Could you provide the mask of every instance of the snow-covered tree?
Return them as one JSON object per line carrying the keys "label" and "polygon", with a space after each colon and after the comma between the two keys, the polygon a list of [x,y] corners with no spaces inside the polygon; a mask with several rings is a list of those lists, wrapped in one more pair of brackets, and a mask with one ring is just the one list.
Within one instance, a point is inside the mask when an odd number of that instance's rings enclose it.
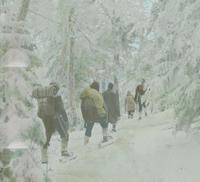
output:
{"label": "snow-covered tree", "polygon": [[[1,134],[5,137],[2,137],[3,141],[1,144],[1,160],[5,158],[4,151],[9,149],[10,144],[18,141],[22,141],[22,134],[26,132],[31,126],[37,124],[33,116],[34,113],[33,106],[31,95],[33,84],[37,78],[33,70],[38,64],[38,60],[37,56],[33,53],[34,45],[31,40],[31,36],[27,28],[26,23],[26,19],[30,0],[23,0],[21,1],[7,1],[1,5],[0,18],[0,36],[1,42],[0,47],[1,53],[0,58],[1,69],[1,92],[2,98],[0,102],[1,109],[0,118]],[[23,170],[28,174],[29,167]],[[36,163],[32,160],[32,164]],[[12,173],[8,175],[15,175]],[[15,179],[18,181],[23,181],[21,180]],[[23,163],[19,164],[23,166]],[[17,176],[13,176],[14,179]]]}
{"label": "snow-covered tree", "polygon": [[191,123],[198,118],[199,103],[195,102],[198,97],[199,89],[199,50],[197,52],[199,39],[198,32],[199,25],[198,21],[199,13],[198,15],[199,3],[196,1],[185,0],[175,2],[171,0],[164,1],[158,0],[153,4],[151,16],[144,44],[141,48],[139,54],[139,60],[137,64],[137,72],[140,76],[140,71],[147,77],[152,88],[156,88],[155,98],[158,102],[159,108],[175,108],[179,122],[178,121],[180,127],[186,123]]}

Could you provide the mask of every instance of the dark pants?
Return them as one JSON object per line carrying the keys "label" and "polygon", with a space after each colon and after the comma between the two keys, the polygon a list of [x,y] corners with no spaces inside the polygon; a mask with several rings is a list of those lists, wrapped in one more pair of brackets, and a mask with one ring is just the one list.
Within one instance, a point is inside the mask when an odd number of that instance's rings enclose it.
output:
{"label": "dark pants", "polygon": [[134,111],[128,111],[128,118],[132,119],[133,117]]}
{"label": "dark pants", "polygon": [[142,112],[142,109],[145,108],[146,108],[146,103],[141,101],[141,96],[138,96],[138,100],[139,108],[139,112]]}
{"label": "dark pants", "polygon": [[[92,130],[95,122],[89,121],[87,122],[85,122],[86,127],[85,136],[91,137],[92,133]],[[108,123],[106,119],[106,117],[101,117],[99,121],[98,122],[101,126],[103,129],[108,127]]]}
{"label": "dark pants", "polygon": [[43,121],[44,126],[45,128],[46,138],[46,142],[43,147],[43,148],[47,148],[48,147],[52,136],[55,131],[59,131],[58,132],[61,138],[65,138],[68,142],[69,136],[65,126],[63,125],[61,120],[57,117],[49,116],[47,116],[42,119]]}

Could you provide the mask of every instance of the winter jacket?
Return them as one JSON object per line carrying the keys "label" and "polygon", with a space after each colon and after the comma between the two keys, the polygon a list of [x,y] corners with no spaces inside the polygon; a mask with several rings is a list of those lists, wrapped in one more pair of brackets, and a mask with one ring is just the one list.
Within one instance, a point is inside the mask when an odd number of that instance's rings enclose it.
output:
{"label": "winter jacket", "polygon": [[105,104],[104,105],[104,100],[101,94],[96,90],[89,87],[90,88],[86,88],[81,94],[80,97],[82,102],[81,103],[81,109],[83,117],[85,121],[89,121],[96,122],[98,120],[99,116],[106,115]]}
{"label": "winter jacket", "polygon": [[127,112],[131,111],[135,111],[135,103],[133,95],[129,94],[126,96],[125,103],[125,108]]}
{"label": "winter jacket", "polygon": [[142,85],[138,85],[136,89],[136,92],[140,94],[140,95],[144,95],[145,91],[144,90],[144,86]]}
{"label": "winter jacket", "polygon": [[38,105],[38,115],[42,120],[45,117],[54,117],[56,113],[56,108],[55,103],[56,105],[55,97],[48,97],[46,98],[41,98],[37,99]]}
{"label": "winter jacket", "polygon": [[120,110],[118,102],[118,95],[111,90],[108,90],[104,92],[103,95],[106,107],[106,109],[108,113],[108,122],[112,123],[116,123],[118,119],[120,116]]}
{"label": "winter jacket", "polygon": [[135,100],[137,103],[139,98],[137,97],[140,97],[145,94],[146,90],[145,92],[144,87],[143,85],[138,85],[136,89],[135,96]]}
{"label": "winter jacket", "polygon": [[64,108],[64,103],[63,105],[62,97],[56,95],[59,89],[59,87],[55,87],[55,85],[49,85],[51,86],[44,87],[40,87],[36,89],[33,90],[32,95],[33,97],[37,99],[38,103],[38,116],[42,119],[52,117],[60,118],[62,117],[63,122],[66,123],[67,129],[68,127],[68,120],[66,112]]}

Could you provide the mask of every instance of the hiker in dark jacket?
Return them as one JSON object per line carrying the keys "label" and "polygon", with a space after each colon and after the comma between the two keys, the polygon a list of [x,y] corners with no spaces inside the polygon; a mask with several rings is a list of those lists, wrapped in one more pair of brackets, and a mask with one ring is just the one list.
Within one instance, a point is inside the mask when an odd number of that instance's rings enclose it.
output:
{"label": "hiker in dark jacket", "polygon": [[118,97],[117,92],[116,94],[113,90],[113,85],[114,87],[113,83],[109,83],[108,85],[108,89],[103,93],[104,100],[105,102],[106,108],[108,115],[108,122],[112,124],[113,128],[112,129],[113,132],[116,132],[116,124],[120,116],[120,110],[118,102]]}
{"label": "hiker in dark jacket", "polygon": [[95,122],[99,123],[101,125],[103,132],[103,142],[105,142],[108,140],[107,131],[108,124],[107,119],[107,113],[106,113],[104,101],[102,96],[99,92],[99,83],[95,81],[88,87],[89,88],[84,89],[80,96],[81,102],[81,109],[84,121],[85,121],[86,130],[85,135],[84,142],[85,146],[87,143],[88,145],[89,139],[91,136],[93,127]]}
{"label": "hiker in dark jacket", "polygon": [[69,126],[68,119],[67,115],[65,111],[63,102],[61,96],[58,96],[57,94],[59,90],[59,86],[55,83],[51,83],[49,86],[45,87],[41,87],[34,90],[33,89],[32,95],[38,102],[38,116],[42,119],[45,129],[46,137],[46,141],[42,149],[42,163],[47,163],[48,161],[48,157],[47,153],[50,140],[52,136],[55,131],[59,131],[58,132],[61,138],[61,155],[64,156],[68,156],[69,154],[67,150],[69,136],[68,133]]}
{"label": "hiker in dark jacket", "polygon": [[[139,106],[139,119],[141,119],[142,111],[144,107],[144,109],[146,108],[146,104],[143,98],[144,94],[145,94],[146,90],[144,90],[144,88],[145,80],[143,79],[141,84],[136,87],[135,97],[135,101]],[[145,110],[145,115],[147,115],[146,111]]]}

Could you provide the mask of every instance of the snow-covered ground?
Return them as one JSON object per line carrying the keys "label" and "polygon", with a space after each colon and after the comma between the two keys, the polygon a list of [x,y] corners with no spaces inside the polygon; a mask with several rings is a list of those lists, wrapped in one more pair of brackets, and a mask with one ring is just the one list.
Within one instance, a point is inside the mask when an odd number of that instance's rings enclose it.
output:
{"label": "snow-covered ground", "polygon": [[182,133],[178,133],[177,135],[173,135],[174,122],[173,111],[167,111],[162,113],[152,115],[140,121],[135,118],[132,120],[122,119],[118,127],[117,138],[115,143],[104,148],[98,148],[98,144],[101,139],[101,128],[97,124],[94,129],[90,144],[87,146],[83,146],[83,141],[84,131],[71,133],[69,146],[70,150],[78,154],[78,159],[65,163],[58,163],[60,149],[58,137],[53,138],[49,152],[50,167],[52,170],[48,173],[53,182],[136,182],[200,182],[200,156],[200,133],[194,133],[189,135],[185,135]]}

